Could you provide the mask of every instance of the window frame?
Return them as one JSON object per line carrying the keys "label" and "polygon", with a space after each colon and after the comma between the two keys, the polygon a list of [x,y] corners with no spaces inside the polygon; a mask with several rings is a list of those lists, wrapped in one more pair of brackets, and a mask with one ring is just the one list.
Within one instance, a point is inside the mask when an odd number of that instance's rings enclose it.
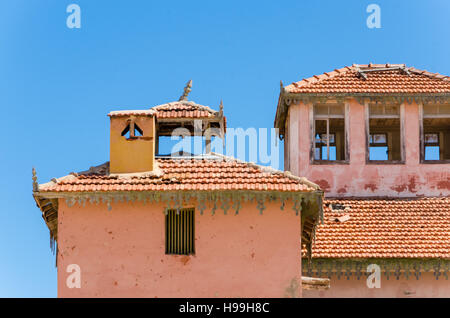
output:
{"label": "window frame", "polygon": [[[370,115],[370,103],[366,101],[364,104],[365,116],[365,125],[366,147],[366,164],[368,165],[373,164],[377,165],[381,164],[388,165],[392,165],[405,164],[405,149],[404,126],[404,122],[405,104],[403,103],[399,104],[399,115]],[[400,122],[400,152],[401,160],[370,160],[370,146],[371,148],[370,137],[371,133],[370,130],[370,118],[399,118]],[[386,133],[386,141],[388,137]],[[371,134],[377,134],[376,132]]]}
{"label": "window frame", "polygon": [[[419,106],[419,135],[420,157],[420,164],[448,164],[450,163],[450,159],[436,160],[425,160],[425,136],[424,127],[423,123],[425,118],[449,118],[450,116],[446,115],[442,115],[438,114],[434,115],[431,114],[427,115],[424,114],[424,105],[421,101],[418,106]],[[438,132],[438,138],[440,138],[440,134]]]}
{"label": "window frame", "polygon": [[[320,139],[321,141],[319,142],[318,143],[316,139],[315,146],[316,144],[315,151],[318,147],[316,146],[319,145],[320,152],[320,156],[318,157],[322,158],[322,147],[327,146],[327,156],[329,156],[329,148],[331,147],[335,147],[336,145],[336,137],[334,133],[332,134],[328,133],[328,137],[330,136],[334,136],[333,137],[334,142],[329,142],[328,138],[327,139],[327,143],[325,143],[321,140],[323,140],[322,135]],[[325,160],[323,159],[319,159],[313,158],[316,160]],[[327,125],[329,125],[328,120],[327,118]],[[335,160],[328,160],[331,161],[337,161]],[[316,157],[315,155],[314,157]]]}
{"label": "window frame", "polygon": [[[310,153],[310,165],[328,165],[345,164],[349,164],[350,160],[349,145],[348,138],[349,140],[349,123],[348,119],[349,109],[349,104],[347,101],[343,103],[334,102],[332,103],[326,103],[329,106],[333,106],[342,105],[344,110],[344,115],[327,114],[329,115],[316,115],[314,109],[314,105],[323,105],[325,103],[309,103],[310,132],[311,134],[310,142],[311,140]],[[329,160],[315,159],[316,140],[315,135],[315,124],[316,120],[327,120],[327,130],[329,134],[328,126],[329,128],[329,119],[335,118],[344,119],[344,155],[343,153],[345,159],[341,160]],[[329,141],[329,137],[327,137],[327,141],[328,147],[330,146]],[[335,143],[336,141],[336,135],[335,137]]]}

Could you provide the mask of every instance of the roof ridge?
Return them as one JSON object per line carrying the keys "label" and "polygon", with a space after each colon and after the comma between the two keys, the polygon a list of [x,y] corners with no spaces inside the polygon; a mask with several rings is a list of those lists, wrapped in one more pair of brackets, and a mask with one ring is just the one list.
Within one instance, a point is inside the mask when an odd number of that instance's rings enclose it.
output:
{"label": "roof ridge", "polygon": [[374,71],[378,68],[380,68],[380,72],[385,71],[390,71],[389,69],[395,70],[401,68],[408,72],[415,73],[413,74],[423,75],[433,79],[438,79],[444,81],[450,81],[450,76],[438,73],[434,73],[424,70],[420,70],[414,67],[409,67],[405,64],[393,64],[389,63],[381,64],[375,64],[371,63],[367,64],[355,64],[355,63],[350,66],[345,66],[339,69],[335,69],[330,72],[325,72],[319,75],[314,75],[312,76],[290,84],[285,87],[289,90],[289,86],[300,87],[307,87],[323,80],[330,79],[339,76],[341,76],[349,72],[355,72],[361,69],[366,70],[370,69]]}
{"label": "roof ridge", "polygon": [[420,70],[413,67],[409,67],[411,68],[408,68],[409,72],[416,73],[414,74],[424,75],[431,78],[440,79],[444,81],[450,81],[450,76],[445,75],[438,73],[432,73],[425,70]]}
{"label": "roof ridge", "polygon": [[310,77],[306,78],[304,78],[298,82],[294,82],[287,86],[286,87],[286,88],[292,85],[297,86],[295,87],[306,86],[299,83],[304,82],[310,85],[325,79],[335,78],[334,77],[342,75],[352,70],[353,67],[345,66],[345,67],[338,69],[334,69],[333,71],[329,72],[325,72],[319,75],[314,75]]}
{"label": "roof ridge", "polygon": [[136,110],[122,110],[112,111],[108,113],[108,116],[111,117],[118,116],[137,115],[153,115],[157,112],[155,110],[151,109],[140,109]]}
{"label": "roof ridge", "polygon": [[304,177],[299,177],[293,174],[289,171],[283,171],[267,166],[260,165],[253,162],[248,162],[231,156],[227,156],[222,154],[212,152],[209,154],[224,158],[224,160],[228,160],[237,162],[248,166],[254,168],[258,169],[262,172],[264,172],[276,175],[281,175],[289,179],[297,181],[302,184],[312,187],[316,190],[320,190],[320,186],[312,182]]}
{"label": "roof ridge", "polygon": [[[289,171],[283,171],[267,166],[260,165],[253,162],[247,162],[231,156],[227,156],[219,153],[210,152],[212,153],[191,156],[187,157],[180,156],[178,157],[155,157],[155,159],[168,160],[166,159],[179,160],[215,160],[220,159],[224,161],[232,161],[256,169],[262,173],[267,173],[271,175],[278,175],[294,181],[301,185],[305,185],[315,190],[321,190],[319,186],[306,178],[294,175]],[[155,171],[151,171],[137,173],[119,174],[112,174],[109,170],[109,161],[96,166],[92,166],[87,170],[76,173],[72,172],[65,176],[58,178],[54,178],[49,182],[39,185],[39,188],[43,188],[53,186],[62,181],[67,181],[74,180],[81,176],[87,176],[87,177],[95,175],[120,179],[127,179],[135,177],[162,177],[164,174],[157,161],[155,160],[156,167]]]}
{"label": "roof ridge", "polygon": [[205,105],[198,104],[192,101],[185,101],[181,100],[183,101],[176,101],[170,102],[163,104],[157,105],[150,108],[150,110],[154,110],[155,112],[159,110],[162,110],[167,107],[174,106],[178,104],[180,104],[188,106],[192,106],[200,108],[200,109],[208,111],[212,113],[216,113],[219,112],[214,110],[210,107]]}

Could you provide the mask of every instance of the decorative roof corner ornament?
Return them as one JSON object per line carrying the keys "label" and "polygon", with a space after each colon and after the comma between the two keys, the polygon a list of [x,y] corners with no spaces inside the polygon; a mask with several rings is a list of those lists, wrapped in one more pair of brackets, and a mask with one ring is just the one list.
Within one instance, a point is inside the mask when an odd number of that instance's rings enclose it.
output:
{"label": "decorative roof corner ornament", "polygon": [[280,80],[280,92],[283,93],[285,89],[284,90],[284,86],[282,80]]}
{"label": "decorative roof corner ornament", "polygon": [[219,115],[218,115],[220,119],[219,126],[220,124],[220,138],[221,138],[223,143],[223,147],[225,147],[225,126],[223,110],[223,100],[221,99],[219,107]]}
{"label": "decorative roof corner ornament", "polygon": [[219,113],[222,118],[223,114],[223,100],[220,101],[219,109]]}
{"label": "decorative roof corner ornament", "polygon": [[34,167],[32,169],[32,177],[33,183],[32,181],[33,187],[33,192],[38,192],[39,190],[39,186],[37,182],[37,180],[36,171]]}
{"label": "decorative roof corner ornament", "polygon": [[186,85],[184,89],[184,91],[182,95],[179,99],[179,101],[187,101],[188,94],[191,92],[192,84],[192,80],[189,80]]}

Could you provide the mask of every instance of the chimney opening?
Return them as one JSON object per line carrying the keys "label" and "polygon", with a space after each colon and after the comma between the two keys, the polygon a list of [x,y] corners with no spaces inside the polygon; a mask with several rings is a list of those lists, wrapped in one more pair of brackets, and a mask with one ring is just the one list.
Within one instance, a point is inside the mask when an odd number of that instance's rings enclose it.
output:
{"label": "chimney opening", "polygon": [[142,137],[143,135],[143,130],[133,121],[129,121],[124,129],[121,134],[121,136],[124,136],[127,140],[131,139],[135,139],[138,137]]}

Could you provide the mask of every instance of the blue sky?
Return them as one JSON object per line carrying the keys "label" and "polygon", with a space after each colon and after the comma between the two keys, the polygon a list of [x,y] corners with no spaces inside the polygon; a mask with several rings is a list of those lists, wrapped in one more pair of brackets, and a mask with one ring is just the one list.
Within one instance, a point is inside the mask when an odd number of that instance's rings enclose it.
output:
{"label": "blue sky", "polygon": [[[112,110],[149,107],[178,99],[187,80],[194,79],[190,100],[217,108],[222,98],[229,127],[272,127],[281,79],[285,84],[353,63],[402,63],[446,75],[450,75],[450,1],[378,1],[193,1],[3,0],[0,4],[0,98],[2,128],[0,162],[2,169],[1,187],[0,274],[0,297],[56,297],[56,262],[49,248],[48,231],[31,196],[31,167],[35,166],[41,183],[74,171],[80,171],[109,160],[109,121],[105,114]],[[66,25],[66,6],[76,2],[81,8],[82,29],[69,29]],[[371,2],[381,6],[381,29],[371,29],[366,27],[366,8]]]}

